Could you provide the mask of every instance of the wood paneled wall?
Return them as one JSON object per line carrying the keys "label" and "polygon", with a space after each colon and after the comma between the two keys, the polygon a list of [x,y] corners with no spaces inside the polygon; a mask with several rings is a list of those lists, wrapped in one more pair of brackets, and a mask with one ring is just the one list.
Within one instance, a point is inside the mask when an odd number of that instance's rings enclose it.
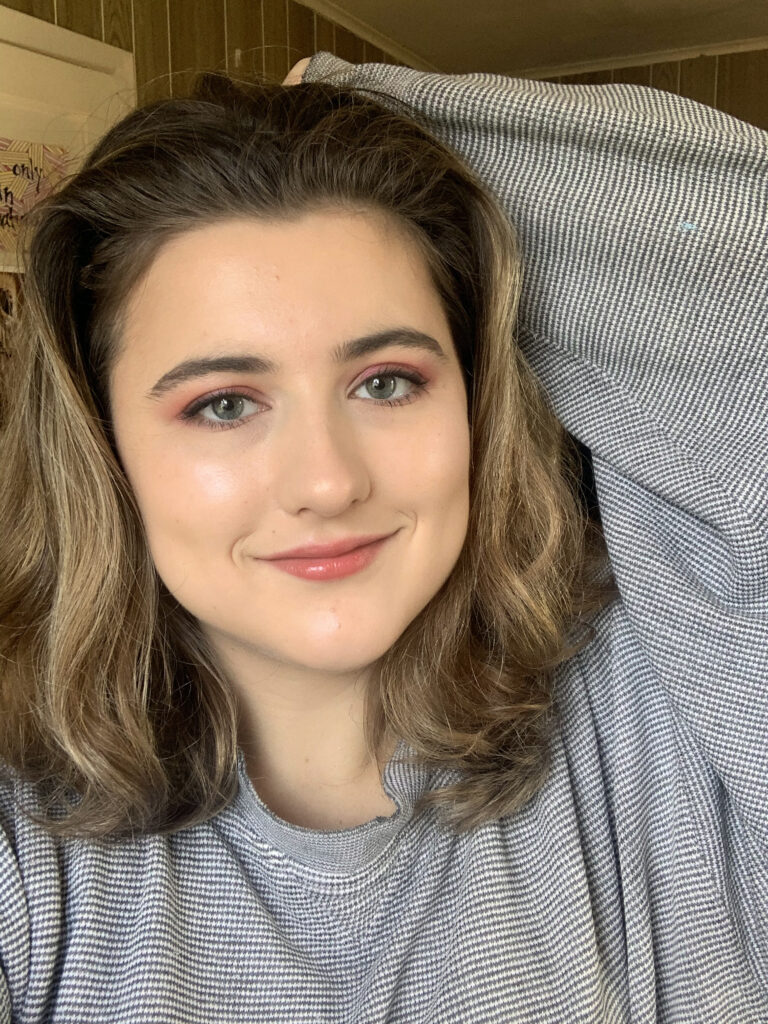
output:
{"label": "wood paneled wall", "polygon": [[403,63],[295,0],[2,0],[1,6],[7,6],[134,53],[138,99],[139,103],[186,93],[195,74],[201,70],[226,70],[235,75],[258,71],[274,81],[282,81],[290,68],[299,60],[323,49],[353,63],[374,62]]}
{"label": "wood paneled wall", "polygon": [[[381,61],[394,65],[403,63],[294,0],[0,0],[4,5],[134,52],[139,102],[172,95],[184,95],[196,71],[207,69],[224,69],[234,74],[258,70],[274,81],[281,81],[295,62],[323,49],[354,63]],[[768,130],[768,50],[757,50],[632,67],[624,67],[576,75],[548,77],[547,81],[577,84],[617,82],[650,86],[694,99]]]}

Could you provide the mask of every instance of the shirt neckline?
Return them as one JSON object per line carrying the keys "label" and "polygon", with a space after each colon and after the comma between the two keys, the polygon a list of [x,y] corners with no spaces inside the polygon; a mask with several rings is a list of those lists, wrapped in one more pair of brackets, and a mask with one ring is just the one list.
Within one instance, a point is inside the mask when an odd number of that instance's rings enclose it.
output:
{"label": "shirt neckline", "polygon": [[238,746],[238,768],[239,788],[232,806],[233,811],[243,818],[266,846],[305,866],[333,872],[346,873],[358,870],[376,860],[413,819],[414,806],[419,796],[434,785],[440,773],[426,766],[403,763],[401,757],[415,752],[401,739],[382,773],[382,786],[397,808],[390,816],[378,816],[367,822],[344,829],[330,830],[308,828],[285,821],[272,811],[259,796],[249,777],[243,750]]}

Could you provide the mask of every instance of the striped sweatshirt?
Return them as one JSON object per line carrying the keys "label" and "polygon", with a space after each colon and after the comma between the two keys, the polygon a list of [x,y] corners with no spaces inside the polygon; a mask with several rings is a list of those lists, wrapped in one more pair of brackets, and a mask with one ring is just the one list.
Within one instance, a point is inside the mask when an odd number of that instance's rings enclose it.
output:
{"label": "striped sweatshirt", "polygon": [[444,75],[379,64],[354,65],[319,51],[303,75],[404,100],[495,194],[518,232],[525,267],[518,342],[565,428],[590,451],[599,511],[620,596],[594,617],[595,638],[556,670],[554,683],[559,714],[548,781],[520,811],[458,837],[438,824],[432,810],[412,813],[419,793],[453,780],[452,773],[399,764],[402,741],[382,777],[397,812],[339,832],[306,829],[279,819],[258,797],[239,758],[239,791],[229,806],[206,822],[168,836],[146,835],[113,847],[75,839],[56,843],[19,813],[18,800],[35,800],[25,783],[7,781],[0,791],[0,1021],[21,1024],[311,1024],[596,1024],[766,1024],[768,1020],[768,133],[714,109],[659,90],[631,85],[562,85],[485,73]]}

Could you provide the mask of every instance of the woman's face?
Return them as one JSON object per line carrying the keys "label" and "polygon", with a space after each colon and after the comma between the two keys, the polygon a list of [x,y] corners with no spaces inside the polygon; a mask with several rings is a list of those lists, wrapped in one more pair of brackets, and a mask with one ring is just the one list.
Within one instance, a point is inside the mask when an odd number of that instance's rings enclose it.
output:
{"label": "woman's face", "polygon": [[[110,378],[110,398],[118,452],[140,508],[155,566],[167,589],[194,615],[218,650],[236,652],[254,668],[282,665],[296,672],[335,673],[364,669],[385,653],[446,581],[460,554],[468,525],[470,440],[464,382],[447,321],[419,253],[393,223],[376,213],[355,214],[330,210],[282,223],[239,218],[192,230],[165,245],[127,303],[121,351]],[[287,549],[363,535],[391,535],[367,567],[337,579],[301,578],[265,560]],[[392,340],[378,349],[351,345],[357,338],[401,328],[434,339],[411,345]],[[251,368],[194,368],[196,360],[252,359]],[[352,350],[336,358],[340,345]],[[413,375],[423,387],[398,374]]]}

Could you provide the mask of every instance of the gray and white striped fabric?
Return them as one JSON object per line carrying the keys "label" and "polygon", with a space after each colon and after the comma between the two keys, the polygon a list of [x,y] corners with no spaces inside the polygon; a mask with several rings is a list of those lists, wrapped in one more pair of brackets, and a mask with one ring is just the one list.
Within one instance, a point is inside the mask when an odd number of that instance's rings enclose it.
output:
{"label": "gray and white striped fabric", "polygon": [[768,1018],[768,134],[714,109],[660,91],[628,85],[565,86],[488,74],[442,75],[383,65],[354,65],[321,51],[310,62],[303,79],[379,89],[412,105],[498,196],[520,234],[525,267],[520,344],[566,428],[592,451],[599,507],[621,595],[596,618],[596,638],[556,674],[561,716],[549,781],[518,814],[457,838],[410,809],[423,787],[444,785],[449,776],[389,763],[384,782],[399,812],[339,833],[289,826],[261,804],[240,763],[241,785],[237,799],[214,820],[169,837],[148,836],[111,850],[72,841],[58,847],[14,810],[12,785],[3,788],[0,845],[0,1021],[82,1024],[208,1024],[332,1022],[422,1024],[594,1023],[756,1024]]}

